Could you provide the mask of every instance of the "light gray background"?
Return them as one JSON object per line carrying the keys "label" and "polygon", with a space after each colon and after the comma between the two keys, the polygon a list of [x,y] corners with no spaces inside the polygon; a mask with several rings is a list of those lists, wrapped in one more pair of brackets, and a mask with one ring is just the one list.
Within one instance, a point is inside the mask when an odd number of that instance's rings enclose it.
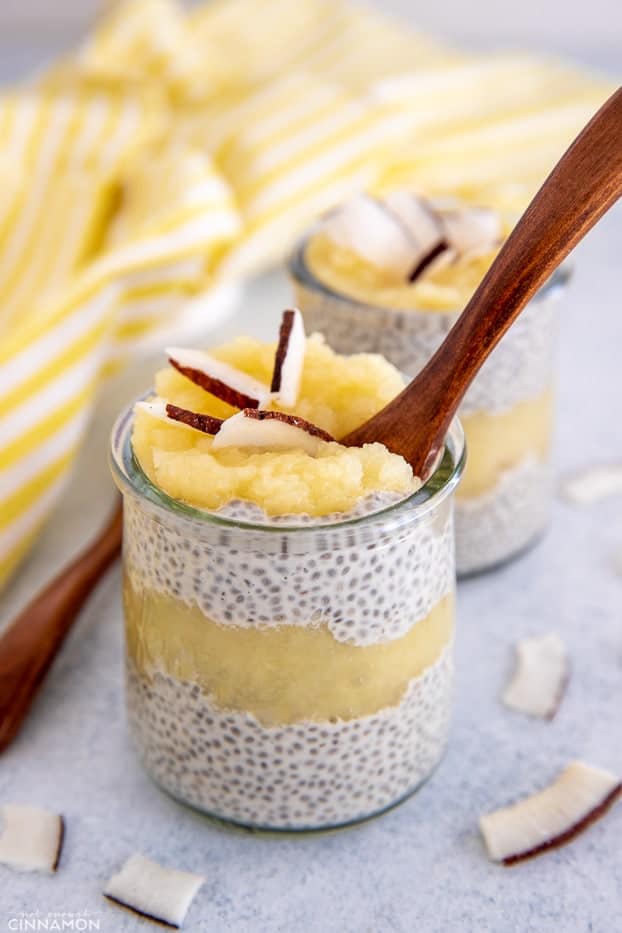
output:
{"label": "light gray background", "polygon": [[[421,793],[388,815],[357,828],[319,836],[277,837],[222,830],[169,800],[148,781],[130,748],[123,717],[119,570],[115,567],[96,591],[59,658],[20,737],[0,761],[0,801],[44,805],[65,813],[69,834],[57,877],[18,875],[0,867],[0,932],[22,912],[90,912],[104,933],[138,933],[153,927],[102,901],[101,887],[131,852],[140,851],[171,866],[204,873],[209,879],[190,910],[186,930],[196,933],[514,933],[622,933],[622,806],[568,847],[510,870],[489,863],[476,825],[480,814],[545,785],[574,756],[622,773],[622,499],[582,510],[557,503],[551,532],[537,548],[507,569],[460,585],[458,607],[458,699],[451,746],[443,766]],[[556,456],[561,471],[588,463],[622,459],[622,436],[618,425],[621,384],[622,310],[620,300],[621,208],[601,222],[576,253],[576,277],[563,305]],[[485,45],[495,40],[569,51],[584,61],[615,67],[620,30],[619,3],[601,1],[582,4],[525,0],[515,2],[390,3],[429,27]],[[9,590],[0,599],[0,627],[100,524],[113,499],[104,452],[111,421],[119,406],[148,385],[155,361],[146,359],[106,389],[68,494]],[[498,698],[512,667],[513,644],[519,638],[554,629],[564,635],[574,668],[564,705],[552,724],[531,721],[503,709]],[[0,78],[14,78],[59,46],[88,19],[95,4],[84,0],[0,0]],[[204,341],[223,340],[240,331],[271,338],[289,294],[285,277],[276,272],[253,283],[234,317]]]}
{"label": "light gray background", "polygon": [[[571,56],[592,66],[614,68],[622,63],[622,3],[615,0],[480,0],[369,0],[369,5],[401,17],[411,24],[476,48],[503,47],[536,49]],[[106,5],[106,0],[0,0],[0,49],[4,62],[0,61],[0,80],[8,62],[15,68],[29,64],[35,55],[62,48],[84,32]],[[21,47],[22,55],[15,55],[15,49]]]}

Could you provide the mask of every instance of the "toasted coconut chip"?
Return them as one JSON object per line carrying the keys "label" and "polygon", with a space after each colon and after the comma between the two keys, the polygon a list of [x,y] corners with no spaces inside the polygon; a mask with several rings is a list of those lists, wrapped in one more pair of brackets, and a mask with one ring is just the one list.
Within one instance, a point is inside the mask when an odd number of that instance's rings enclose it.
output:
{"label": "toasted coconut chip", "polygon": [[166,407],[167,416],[172,420],[183,424],[194,429],[210,435],[215,435],[220,429],[224,420],[207,415],[193,412],[168,403]]}
{"label": "toasted coconut chip", "polygon": [[152,417],[157,419],[165,423],[172,423],[167,413],[167,400],[160,397],[154,397],[146,401],[140,401],[135,404],[135,409],[146,413]]}
{"label": "toasted coconut chip", "polygon": [[413,245],[410,270],[407,275],[407,280],[412,283],[432,267],[451,260],[449,245],[440,216],[428,201],[408,191],[394,191],[385,196],[384,203],[386,208],[398,217],[408,232]]}
{"label": "toasted coconut chip", "polygon": [[424,254],[419,261],[411,271],[408,277],[408,282],[413,283],[441,259],[451,260],[454,255],[449,246],[447,241],[443,239],[438,242],[428,253]]}
{"label": "toasted coconut chip", "polygon": [[382,202],[365,195],[359,195],[326,217],[323,227],[330,238],[378,266],[394,273],[401,278],[413,282],[430,269],[463,258],[469,259],[488,252],[498,245],[502,236],[502,228],[499,216],[492,209],[466,206],[454,200],[427,200],[407,190],[388,193]]}
{"label": "toasted coconut chip", "polygon": [[57,870],[60,860],[65,831],[64,822],[62,816],[37,807],[14,805],[5,805],[0,810],[0,821],[2,825],[0,836],[0,863],[20,871],[36,871],[52,873]]}
{"label": "toasted coconut chip", "polygon": [[254,447],[272,450],[301,449],[312,455],[316,454],[320,443],[334,441],[331,435],[302,418],[277,411],[268,411],[252,409],[246,409],[226,420],[214,439],[213,448],[217,449],[225,447]]}
{"label": "toasted coconut chip", "polygon": [[495,811],[481,818],[480,827],[491,859],[509,865],[567,843],[605,813],[621,794],[622,784],[614,774],[578,761],[569,764],[556,781],[544,790],[509,807]]}
{"label": "toasted coconut chip", "polygon": [[384,201],[385,207],[400,219],[408,232],[411,242],[416,243],[422,255],[431,251],[444,237],[444,229],[438,213],[426,199],[420,197],[409,191],[400,190],[391,192],[385,196]]}
{"label": "toasted coconut chip", "polygon": [[491,251],[499,242],[502,235],[501,223],[497,214],[490,209],[474,207],[463,207],[440,212],[446,240],[459,256],[470,258]]}
{"label": "toasted coconut chip", "polygon": [[550,719],[554,716],[561,702],[568,681],[569,669],[567,650],[562,640],[557,634],[552,633],[544,636],[525,639],[517,643],[517,667],[514,675],[503,695],[503,701],[508,707],[532,716]]}
{"label": "toasted coconut chip", "polygon": [[275,359],[271,388],[271,392],[276,394],[277,400],[286,407],[293,407],[297,402],[302,375],[306,345],[305,333],[302,316],[298,309],[288,309],[283,313]]}
{"label": "toasted coconut chip", "polygon": [[216,397],[237,408],[256,408],[266,403],[270,395],[269,387],[245,373],[199,350],[178,348],[167,348],[167,353],[170,364],[191,381]]}
{"label": "toasted coconut chip", "polygon": [[135,407],[166,423],[185,426],[209,435],[215,435],[223,424],[223,420],[207,415],[193,412],[172,404],[160,397],[156,397],[150,400],[138,402]]}
{"label": "toasted coconut chip", "polygon": [[394,273],[399,278],[405,278],[412,268],[415,244],[401,220],[378,201],[366,194],[359,194],[325,216],[322,227],[327,236],[337,244],[354,252],[370,263]]}
{"label": "toasted coconut chip", "polygon": [[126,861],[121,870],[110,878],[103,893],[105,897],[129,909],[142,916],[176,928],[181,927],[191,903],[206,879],[201,876],[164,867],[140,854],[135,854]]}
{"label": "toasted coconut chip", "polygon": [[609,497],[622,494],[622,463],[591,466],[564,479],[561,484],[560,491],[563,498],[568,502],[579,505],[588,505]]}

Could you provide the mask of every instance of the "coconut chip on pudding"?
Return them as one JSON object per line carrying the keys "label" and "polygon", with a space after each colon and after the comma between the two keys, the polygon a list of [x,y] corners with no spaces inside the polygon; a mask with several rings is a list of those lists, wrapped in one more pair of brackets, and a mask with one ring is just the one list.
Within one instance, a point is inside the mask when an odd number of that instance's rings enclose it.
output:
{"label": "coconut chip on pudding", "polygon": [[569,674],[569,666],[567,650],[561,638],[555,632],[543,636],[525,639],[517,643],[517,666],[512,679],[503,694],[503,702],[508,707],[531,716],[551,720],[557,712],[565,691]]}
{"label": "coconut chip on pudding", "polygon": [[510,806],[493,812],[481,818],[480,827],[491,859],[509,865],[535,856],[568,843],[603,815],[618,799],[622,790],[620,779],[610,772],[579,761],[570,763],[554,782],[543,790]]}
{"label": "coconut chip on pudding", "polygon": [[19,871],[34,871],[52,873],[57,871],[60,861],[65,832],[63,816],[38,807],[7,804],[0,808],[0,863]]}
{"label": "coconut chip on pudding", "polygon": [[302,418],[279,411],[258,411],[254,409],[245,409],[223,422],[214,439],[213,450],[229,447],[245,448],[250,447],[274,451],[300,449],[312,456],[317,454],[321,442],[331,443],[335,440],[325,431]]}
{"label": "coconut chip on pudding", "polygon": [[286,407],[292,407],[297,403],[304,363],[305,347],[306,338],[302,316],[298,309],[288,309],[283,314],[275,356],[275,360],[271,383],[271,390],[276,400]]}
{"label": "coconut chip on pudding", "polygon": [[175,928],[181,928],[192,901],[205,881],[203,876],[168,868],[161,865],[141,854],[134,854],[125,862],[120,871],[110,878],[103,893],[106,898],[128,909],[141,916]]}
{"label": "coconut chip on pudding", "polygon": [[[421,485],[404,459],[377,443],[354,449],[340,445],[338,439],[374,414],[403,389],[403,376],[381,357],[369,354],[341,357],[328,348],[319,334],[306,338],[298,310],[285,310],[276,347],[243,337],[222,348],[191,358],[180,348],[169,352],[172,367],[156,374],[156,397],[136,403],[132,443],[135,455],[148,478],[168,495],[198,508],[217,512],[238,501],[255,505],[265,517],[300,516],[312,517],[359,514],[363,503],[373,512],[415,492]],[[210,367],[210,374],[235,373],[235,385],[229,390],[200,379],[183,364],[206,358],[219,365]],[[241,385],[270,386],[269,398],[255,390],[256,405],[237,408],[232,402]]]}
{"label": "coconut chip on pudding", "polygon": [[268,400],[270,393],[268,386],[227,364],[202,351],[193,349],[169,348],[167,352],[170,364],[190,380],[208,392],[232,406],[240,408],[258,408]]}
{"label": "coconut chip on pudding", "polygon": [[452,199],[437,200],[422,197],[410,191],[393,191],[380,200],[366,194],[359,194],[325,216],[318,231],[335,244],[406,284],[415,282],[425,274],[444,265],[473,259],[490,253],[499,246],[503,234],[499,216],[491,209],[466,205]]}
{"label": "coconut chip on pudding", "polygon": [[191,411],[169,403],[166,399],[155,397],[147,401],[141,401],[136,404],[136,409],[145,412],[150,416],[168,424],[182,425],[205,434],[215,436],[225,422],[223,420]]}

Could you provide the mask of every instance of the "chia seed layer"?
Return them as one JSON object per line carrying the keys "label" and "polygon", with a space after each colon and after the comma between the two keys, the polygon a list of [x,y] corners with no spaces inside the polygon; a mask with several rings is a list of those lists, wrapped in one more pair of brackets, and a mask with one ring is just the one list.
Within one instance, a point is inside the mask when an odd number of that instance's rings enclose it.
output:
{"label": "chia seed layer", "polygon": [[[261,628],[282,625],[315,626],[322,621],[337,641],[362,646],[398,639],[429,614],[432,608],[454,588],[453,522],[449,500],[411,524],[396,528],[381,521],[313,529],[315,523],[325,524],[325,519],[305,518],[308,526],[295,532],[239,528],[152,512],[145,504],[128,496],[125,500],[124,562],[134,591],[154,591],[197,607],[217,624]],[[227,517],[246,522],[257,507],[244,503],[230,503]]]}
{"label": "chia seed layer", "polygon": [[463,575],[503,562],[524,549],[544,530],[548,522],[552,498],[552,471],[549,463],[529,457],[513,469],[504,472],[494,488],[477,498],[457,500],[455,506],[456,540],[456,562],[458,574]]}
{"label": "chia seed layer", "polygon": [[[341,298],[295,279],[296,303],[304,315],[306,333],[321,332],[335,351],[344,354],[367,352],[380,353],[404,373],[414,375],[422,368],[438,348],[459,317],[459,312],[441,312],[399,311],[363,305],[354,300]],[[466,395],[460,410],[462,415],[478,412],[505,412],[523,400],[538,397],[550,385],[557,329],[557,318],[553,291],[549,296],[536,298],[529,304],[484,365]]]}
{"label": "chia seed layer", "polygon": [[410,682],[399,704],[351,721],[311,721],[270,728],[244,712],[219,709],[197,684],[180,682],[158,672],[148,677],[128,664],[128,709],[131,731],[144,764],[157,782],[171,794],[217,817],[254,827],[277,829],[327,828],[370,816],[404,797],[424,781],[439,761],[446,743],[450,716],[453,671],[452,646],[448,645],[434,664]]}

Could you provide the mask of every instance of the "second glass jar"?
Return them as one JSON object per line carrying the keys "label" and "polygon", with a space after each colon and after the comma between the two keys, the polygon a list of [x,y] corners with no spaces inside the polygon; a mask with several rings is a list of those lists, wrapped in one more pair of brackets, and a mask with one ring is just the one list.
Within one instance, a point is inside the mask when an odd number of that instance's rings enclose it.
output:
{"label": "second glass jar", "polygon": [[[460,411],[468,452],[467,468],[456,496],[456,561],[459,576],[489,569],[518,555],[542,534],[548,522],[552,500],[552,470],[550,453],[553,424],[554,377],[557,340],[557,298],[567,282],[568,270],[560,269],[532,300],[485,364],[465,397]],[[332,290],[320,281],[305,261],[307,237],[294,252],[289,265],[297,305],[303,313],[308,334],[319,330],[338,353],[376,352],[381,354],[407,375],[416,375],[434,353],[460,315],[460,311],[398,310],[364,303]]]}

